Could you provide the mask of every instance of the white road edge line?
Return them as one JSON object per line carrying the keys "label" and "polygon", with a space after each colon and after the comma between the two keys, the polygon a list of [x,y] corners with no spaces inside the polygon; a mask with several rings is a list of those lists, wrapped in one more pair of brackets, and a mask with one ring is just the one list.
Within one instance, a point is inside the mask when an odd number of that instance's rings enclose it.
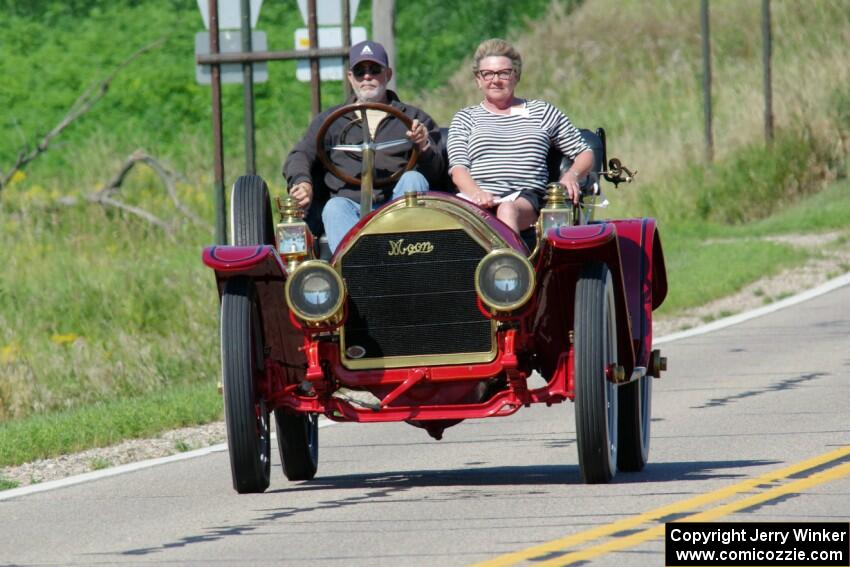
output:
{"label": "white road edge line", "polygon": [[800,303],[827,293],[844,286],[850,284],[850,272],[832,279],[817,287],[756,309],[716,320],[705,325],[653,339],[653,346],[704,334],[738,324]]}
{"label": "white road edge line", "polygon": [[[201,449],[128,464],[28,486],[0,491],[0,501],[36,493],[74,485],[140,470],[164,464],[200,457],[213,453],[226,451],[226,444],[223,443]],[[714,321],[706,325],[660,337],[653,340],[653,346],[700,335],[741,323],[811,299],[850,284],[850,273],[846,273],[817,287],[760,308]],[[331,426],[337,423],[320,417],[319,427]]]}
{"label": "white road edge line", "polygon": [[[169,463],[196,458],[219,452],[223,452],[227,450],[226,442],[203,448],[167,456],[122,465],[46,482],[0,491],[0,501],[65,487],[119,475]],[[333,425],[337,423],[320,416],[318,424],[320,428]],[[277,439],[272,433],[272,440]]]}

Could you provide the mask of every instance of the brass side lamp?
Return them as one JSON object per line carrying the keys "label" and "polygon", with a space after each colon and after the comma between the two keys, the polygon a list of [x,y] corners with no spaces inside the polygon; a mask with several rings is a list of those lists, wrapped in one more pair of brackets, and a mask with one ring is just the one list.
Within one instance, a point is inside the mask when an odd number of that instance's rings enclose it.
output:
{"label": "brass side lamp", "polygon": [[548,232],[553,229],[556,229],[562,226],[569,226],[573,224],[573,208],[572,203],[567,200],[567,195],[565,186],[557,182],[548,184],[545,199],[545,206],[541,209],[538,221],[540,234],[542,238],[547,238]]}
{"label": "brass side lamp", "polygon": [[313,243],[313,236],[303,219],[305,213],[291,196],[276,198],[281,221],[277,225],[276,230],[279,254],[286,261],[288,269],[291,271],[307,258],[312,257]]}

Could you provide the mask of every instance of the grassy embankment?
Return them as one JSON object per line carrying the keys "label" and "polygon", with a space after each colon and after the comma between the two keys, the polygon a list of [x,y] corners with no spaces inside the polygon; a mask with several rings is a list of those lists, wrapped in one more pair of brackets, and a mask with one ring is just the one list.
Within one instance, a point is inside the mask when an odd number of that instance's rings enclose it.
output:
{"label": "grassy embankment", "polygon": [[[776,145],[770,150],[761,142],[760,40],[752,30],[758,29],[759,2],[712,4],[716,161],[712,168],[702,168],[698,8],[683,2],[619,4],[602,0],[581,5],[571,17],[556,9],[516,40],[527,62],[519,95],[540,96],[563,107],[578,125],[607,127],[610,153],[640,171],[637,185],[609,191],[613,206],[609,214],[650,214],[661,220],[672,290],[664,309],[670,312],[730,293],[761,275],[800,261],[804,254],[784,245],[748,240],[748,234],[843,229],[850,214],[847,181],[823,193],[817,193],[838,175],[846,176],[847,124],[850,117],[850,82],[842,46],[848,44],[848,14],[841,3],[817,2],[817,10],[796,3],[774,3]],[[115,124],[94,124],[77,149],[65,145],[4,196],[3,264],[15,266],[0,277],[0,465],[142,435],[183,424],[199,423],[220,415],[220,400],[211,394],[217,375],[216,301],[210,276],[197,261],[200,246],[210,236],[188,227],[170,243],[156,230],[122,216],[88,207],[70,210],[55,206],[51,198],[68,191],[89,191],[108,176],[124,155],[142,143],[122,130],[121,135],[110,134]],[[210,218],[205,99],[193,110],[198,116],[164,130],[162,124],[140,138],[158,145],[160,133],[169,142],[148,150],[168,160],[192,182],[183,182],[179,191],[195,209]],[[297,109],[304,87],[293,87],[291,80],[265,86],[271,94],[264,107],[271,125],[258,131],[260,172],[275,184],[279,159],[306,121],[306,109],[285,116],[275,110],[289,88],[302,88],[298,97],[286,94],[286,109]],[[428,80],[399,89],[443,122],[461,105],[479,100],[465,63],[446,86],[429,94],[419,95],[420,86],[439,85],[448,64],[438,59]],[[165,209],[153,176],[139,171],[127,192],[137,201]],[[229,89],[225,121],[230,125],[231,156],[239,156],[239,89]],[[112,88],[155,94],[143,84]],[[193,102],[197,94],[185,78],[184,98]],[[415,37],[399,37],[402,55]],[[410,47],[408,53],[430,53],[430,46]],[[702,244],[707,237],[730,236],[712,244]],[[228,171],[237,171],[238,158],[229,160]],[[412,55],[409,68],[420,68]]]}
{"label": "grassy embankment", "polygon": [[[199,263],[201,247],[212,240],[211,233],[186,224],[171,238],[137,218],[89,205],[65,206],[58,199],[93,192],[113,175],[127,155],[140,147],[182,174],[176,190],[197,214],[212,220],[209,89],[194,83],[193,34],[202,27],[195,4],[159,0],[142,3],[37,0],[28,4],[0,3],[17,33],[0,38],[0,72],[8,79],[0,93],[0,122],[11,135],[0,139],[0,172],[6,171],[26,139],[31,146],[60,120],[83,88],[101,78],[136,49],[164,36],[166,44],[144,55],[115,78],[106,97],[67,130],[0,195],[0,262],[6,267],[0,275],[0,467],[220,418],[221,402],[214,389],[218,378],[217,303],[211,273]],[[524,25],[527,16],[539,15],[549,0],[518,1],[497,13],[494,0],[476,0],[453,6],[436,1],[398,6],[399,29],[433,29],[434,33],[399,37],[399,84],[407,96],[440,83],[482,36],[505,34]],[[277,62],[270,65],[271,81],[256,88],[258,170],[280,192],[279,163],[309,121],[309,86],[294,81],[295,64]],[[119,197],[168,219],[175,215],[156,175],[141,166],[129,177]],[[228,184],[242,167],[242,91],[238,85],[224,85],[224,113]],[[290,49],[294,28],[302,26],[295,2],[264,5],[259,28],[267,32],[271,49]],[[323,84],[324,105],[341,100],[340,84]],[[361,2],[357,23],[368,27],[370,2]]]}

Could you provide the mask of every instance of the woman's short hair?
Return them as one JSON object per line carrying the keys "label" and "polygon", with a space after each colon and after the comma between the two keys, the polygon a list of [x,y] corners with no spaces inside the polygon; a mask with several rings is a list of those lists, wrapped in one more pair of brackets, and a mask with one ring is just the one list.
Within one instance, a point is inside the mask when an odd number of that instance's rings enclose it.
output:
{"label": "woman's short hair", "polygon": [[493,38],[484,41],[477,47],[473,59],[473,73],[477,74],[480,69],[480,63],[482,59],[492,56],[501,57],[506,57],[510,59],[517,78],[521,78],[522,66],[522,60],[518,51],[514,48],[512,44],[505,40],[497,38]]}

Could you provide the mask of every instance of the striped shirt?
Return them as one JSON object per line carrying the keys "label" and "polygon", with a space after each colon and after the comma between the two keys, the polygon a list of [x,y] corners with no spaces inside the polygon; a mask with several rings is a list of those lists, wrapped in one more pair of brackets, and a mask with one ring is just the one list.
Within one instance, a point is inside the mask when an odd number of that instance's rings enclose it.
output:
{"label": "striped shirt", "polygon": [[579,131],[559,109],[542,100],[528,100],[523,107],[516,109],[509,115],[501,115],[490,112],[481,104],[465,108],[457,112],[451,122],[448,138],[449,170],[457,166],[465,166],[481,189],[499,195],[506,195],[519,190],[543,192],[548,181],[547,154],[551,146],[557,146],[564,155],[572,159],[588,148]]}

